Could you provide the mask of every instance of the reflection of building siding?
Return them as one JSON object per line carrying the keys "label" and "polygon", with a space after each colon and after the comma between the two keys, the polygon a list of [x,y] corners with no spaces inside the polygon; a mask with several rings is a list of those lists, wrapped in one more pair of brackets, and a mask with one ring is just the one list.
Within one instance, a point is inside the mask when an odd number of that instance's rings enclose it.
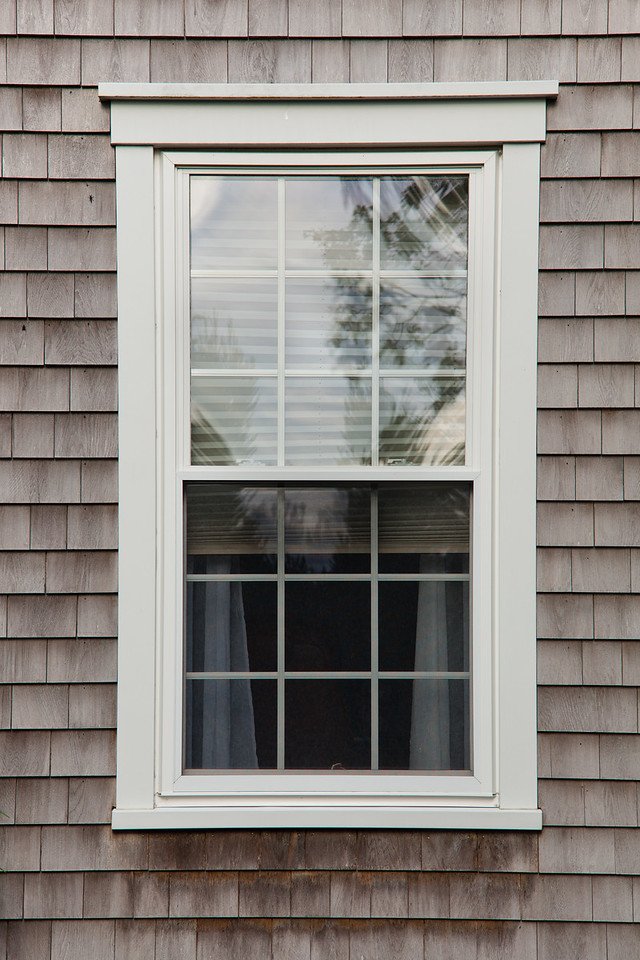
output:
{"label": "reflection of building siding", "polygon": [[[4,1],[0,13],[7,81],[0,91],[3,161],[0,201],[5,271],[0,280],[0,624],[0,731],[1,893],[0,955],[15,960],[146,960],[211,960],[215,957],[422,957],[627,960],[638,953],[634,875],[640,874],[638,699],[640,436],[635,364],[640,362],[640,270],[638,89],[640,12],[634,0],[441,0],[359,0],[242,2],[115,0],[115,35],[112,5],[47,0]],[[114,159],[108,136],[109,112],[97,99],[97,81],[430,81],[532,79],[560,79],[560,98],[548,108],[548,139],[542,150],[539,435],[539,790],[546,825],[541,833],[363,831],[112,833],[115,720],[117,449]]]}

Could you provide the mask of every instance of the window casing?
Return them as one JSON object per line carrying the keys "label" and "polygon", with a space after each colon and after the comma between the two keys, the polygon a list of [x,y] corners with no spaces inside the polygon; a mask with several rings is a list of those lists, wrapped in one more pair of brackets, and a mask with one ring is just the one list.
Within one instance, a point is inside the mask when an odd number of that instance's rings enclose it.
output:
{"label": "window casing", "polygon": [[[389,150],[387,143],[364,150],[301,151],[294,148],[210,153],[125,146],[117,149],[128,170],[119,197],[119,294],[132,305],[136,280],[125,264],[137,241],[129,230],[123,251],[121,212],[144,171],[154,171],[150,197],[155,246],[143,265],[153,280],[153,330],[147,328],[146,347],[153,345],[153,370],[147,356],[142,388],[153,385],[155,491],[152,552],[156,574],[145,595],[155,613],[152,635],[156,669],[139,705],[145,717],[145,735],[121,746],[122,737],[134,728],[135,704],[126,694],[134,661],[149,674],[141,650],[122,654],[119,681],[126,691],[119,718],[119,796],[113,826],[440,826],[539,827],[535,793],[535,730],[531,559],[533,502],[524,501],[520,520],[506,520],[518,501],[508,474],[517,451],[531,470],[533,441],[522,451],[523,416],[531,424],[534,397],[528,389],[536,355],[522,355],[531,348],[535,303],[518,307],[524,327],[505,336],[503,314],[506,307],[512,325],[522,293],[536,290],[538,131],[531,141],[507,147],[504,138],[480,148]],[[443,763],[400,770],[382,769],[376,737],[380,684],[428,678],[380,673],[378,636],[371,646],[371,661],[350,680],[370,685],[372,769],[289,770],[283,738],[286,685],[339,678],[288,675],[284,623],[278,622],[276,668],[253,680],[276,684],[277,763],[264,770],[210,768],[186,764],[184,700],[188,683],[230,681],[230,676],[184,676],[184,639],[190,581],[196,584],[204,568],[188,564],[185,553],[185,491],[224,491],[228,486],[277,491],[274,502],[283,503],[288,490],[372,490],[371,529],[376,533],[378,491],[453,490],[470,490],[470,564],[469,661],[464,679],[468,684],[468,771]],[[275,345],[279,362],[267,374],[275,384],[276,436],[271,458],[234,456],[236,463],[224,463],[215,451],[191,457],[190,413],[194,381],[206,382],[211,370],[191,376],[190,313],[194,267],[189,260],[190,182],[214,178],[271,178],[279,184],[309,177],[367,179],[378,193],[385,177],[463,177],[469,186],[464,459],[380,457],[377,387],[388,374],[374,345],[380,326],[380,240],[373,237],[372,360],[354,376],[371,379],[371,462],[322,462],[322,458],[287,456],[288,385],[302,372],[286,366],[286,300],[281,291],[289,278],[282,252],[278,252]],[[125,589],[121,639],[139,627],[149,635],[142,608],[130,611]],[[277,534],[278,567],[272,578],[279,592],[296,576],[286,573],[283,528]],[[366,578],[374,624],[378,590],[385,579],[374,560]],[[125,491],[141,482],[126,458],[120,469]],[[143,741],[149,744],[152,729],[154,748],[139,771]],[[520,493],[531,496],[531,476],[521,473]],[[516,563],[520,563],[511,602],[505,596]],[[518,417],[519,426],[504,421],[507,407]],[[247,378],[242,366],[228,380]],[[278,506],[278,523],[284,523],[285,507]],[[128,530],[125,502],[121,530]],[[505,202],[518,205],[505,217]],[[212,380],[224,378],[225,371],[216,370]],[[131,210],[123,216],[131,227]],[[303,103],[312,116],[313,103]],[[349,104],[357,117],[358,103]]]}

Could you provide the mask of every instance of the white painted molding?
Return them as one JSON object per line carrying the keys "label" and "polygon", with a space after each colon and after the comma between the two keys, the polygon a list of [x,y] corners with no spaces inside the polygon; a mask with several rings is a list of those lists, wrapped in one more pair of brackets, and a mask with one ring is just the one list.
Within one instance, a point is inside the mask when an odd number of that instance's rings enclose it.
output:
{"label": "white painted molding", "polygon": [[317,829],[319,825],[326,828],[368,829],[384,828],[421,829],[443,829],[540,830],[542,826],[541,810],[455,807],[409,808],[400,806],[384,809],[359,805],[329,809],[318,806],[248,806],[220,807],[157,807],[153,809],[114,809],[112,825],[116,830],[149,829],[225,829],[252,828]]}
{"label": "white painted molding", "polygon": [[99,98],[106,101],[135,100],[218,100],[227,101],[250,100],[300,100],[307,101],[330,100],[399,100],[537,98],[556,98],[560,86],[555,80],[526,81],[423,83],[327,83],[320,84],[268,83],[225,84],[218,83],[100,83],[98,89]]}
{"label": "white painted molding", "polygon": [[292,148],[361,147],[366,149],[500,146],[507,143],[542,142],[546,135],[546,99],[557,95],[558,84],[545,81],[520,81],[492,83],[364,84],[104,84],[99,87],[100,97],[111,102],[111,139],[113,144],[184,148]]}
{"label": "white painted molding", "polygon": [[116,150],[118,246],[117,253],[118,308],[119,462],[119,532],[117,800],[118,806],[139,806],[153,797],[154,781],[156,671],[156,580],[154,562],[156,531],[156,379],[155,360],[156,338],[155,318],[154,193],[154,151],[150,146]]}
{"label": "white painted molding", "polygon": [[[117,809],[113,813],[113,829],[344,827],[484,829],[541,829],[541,812],[537,809],[535,678],[535,405],[539,142],[545,139],[546,99],[557,94],[557,84],[538,82],[482,84],[258,85],[102,84],[100,96],[111,100],[112,142],[117,143],[120,424],[120,561]],[[492,485],[482,495],[484,505],[496,504],[495,515],[482,521],[492,529],[492,556],[483,567],[496,583],[481,594],[495,622],[476,668],[482,672],[492,719],[481,732],[486,755],[483,791],[462,790],[447,799],[440,793],[414,803],[391,796],[351,803],[345,794],[329,805],[316,794],[287,802],[277,796],[196,796],[177,791],[173,769],[179,761],[179,741],[171,731],[180,648],[174,640],[180,633],[174,579],[161,558],[173,556],[181,527],[175,523],[176,483],[184,477],[177,455],[175,358],[179,350],[176,321],[187,300],[175,280],[182,276],[175,248],[175,234],[185,230],[185,202],[177,202],[180,168],[242,164],[242,154],[225,148],[244,145],[262,165],[277,148],[323,148],[316,156],[333,163],[325,148],[363,147],[373,163],[387,151],[432,151],[431,163],[453,167],[465,160],[459,150],[442,158],[439,147],[490,148],[483,157],[467,154],[468,162],[493,164],[483,176],[485,235],[475,262],[490,332],[479,336],[471,356],[487,371],[480,393],[487,410],[473,444],[490,452],[491,463],[469,468],[475,479]],[[286,150],[279,163],[286,165],[314,156]],[[494,413],[499,426],[496,447],[489,441]],[[214,478],[216,468],[202,468],[198,476]],[[356,152],[347,148],[345,165],[352,163]],[[414,160],[428,166],[428,157]]]}

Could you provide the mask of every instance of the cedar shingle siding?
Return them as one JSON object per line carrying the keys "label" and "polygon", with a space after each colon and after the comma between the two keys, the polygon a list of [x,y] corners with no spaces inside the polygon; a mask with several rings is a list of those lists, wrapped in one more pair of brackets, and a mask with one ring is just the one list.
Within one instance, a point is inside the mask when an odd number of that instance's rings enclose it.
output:
{"label": "cedar shingle siding", "polygon": [[[0,458],[0,800],[0,959],[16,960],[244,960],[250,958],[445,960],[633,960],[640,946],[640,832],[638,828],[640,629],[640,224],[640,54],[640,3],[633,0],[114,0],[0,0],[0,126],[3,132],[0,197]],[[109,823],[114,794],[115,720],[117,455],[114,153],[108,140],[109,112],[97,99],[97,81],[443,81],[559,78],[560,97],[548,107],[549,136],[542,150],[539,409],[539,786],[545,824],[542,833],[370,832],[309,831],[112,833]]]}

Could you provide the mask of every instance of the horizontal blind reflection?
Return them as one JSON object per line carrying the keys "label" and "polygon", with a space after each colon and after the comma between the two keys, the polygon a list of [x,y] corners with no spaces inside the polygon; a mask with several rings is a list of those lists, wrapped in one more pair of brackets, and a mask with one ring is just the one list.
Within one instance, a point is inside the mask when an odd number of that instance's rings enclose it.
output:
{"label": "horizontal blind reflection", "polygon": [[276,179],[267,177],[195,177],[191,178],[191,269],[267,269],[276,267],[277,231],[277,202]]}
{"label": "horizontal blind reflection", "polygon": [[299,368],[340,366],[365,367],[371,364],[372,293],[370,279],[328,278],[320,280],[288,280],[286,284],[285,314],[286,334],[286,366]]}
{"label": "horizontal blind reflection", "polygon": [[275,280],[193,278],[191,285],[191,367],[216,369],[249,367],[275,368],[277,363],[277,285]]}
{"label": "horizontal blind reflection", "polygon": [[[275,487],[247,486],[232,484],[190,483],[186,486],[187,526],[187,553],[189,557],[200,555],[224,556],[238,554],[275,556],[277,533],[277,507]],[[213,568],[201,571],[194,567],[193,572],[217,572]],[[226,572],[221,568],[220,573]]]}
{"label": "horizontal blind reflection", "polygon": [[380,383],[380,459],[382,463],[445,465],[464,464],[465,430],[465,378],[400,378],[382,377]]}
{"label": "horizontal blind reflection", "polygon": [[[379,530],[379,551],[381,555],[397,553],[411,554],[454,553],[468,554],[470,538],[470,487],[466,484],[443,484],[433,483],[422,485],[405,483],[396,485],[381,485],[378,496],[379,502],[378,526]],[[385,565],[380,565],[381,572],[385,570]]]}
{"label": "horizontal blind reflection", "polygon": [[[380,190],[380,263],[373,264],[373,178],[352,176],[193,176],[191,180],[191,269],[202,273],[191,280],[192,462],[198,464],[371,464],[391,464],[455,465],[464,463],[466,420],[465,382],[467,319],[468,178],[464,176],[403,175],[374,179]],[[243,376],[244,369],[256,371],[253,378]]]}
{"label": "horizontal blind reflection", "polygon": [[413,367],[429,370],[441,370],[454,367],[464,368],[466,348],[466,280],[457,278],[428,278],[397,281],[383,280],[380,289],[380,363],[382,367]]}
{"label": "horizontal blind reflection", "polygon": [[[368,487],[341,485],[308,486],[300,487],[287,485],[284,490],[284,571],[287,580],[299,580],[299,588],[308,590],[310,600],[313,595],[312,581],[319,576],[349,581],[355,592],[347,595],[355,597],[359,588],[355,583],[371,574],[371,536],[370,491]],[[316,620],[322,616],[321,612],[316,615]]]}
{"label": "horizontal blind reflection", "polygon": [[191,409],[192,429],[191,434],[192,462],[198,464],[210,463],[227,464],[251,463],[273,465],[277,462],[277,388],[275,378],[199,378],[191,377]]}
{"label": "horizontal blind reflection", "polygon": [[287,464],[321,463],[355,464],[367,464],[371,462],[371,380],[360,378],[290,378],[285,380],[285,460]]}
{"label": "horizontal blind reflection", "polygon": [[294,269],[371,269],[372,247],[372,182],[369,178],[344,177],[311,177],[289,178],[286,183],[286,267]]}
{"label": "horizontal blind reflection", "polygon": [[381,177],[380,203],[381,207],[381,269],[409,267],[414,269],[435,268],[450,269],[465,268],[467,263],[468,177],[414,176]]}

